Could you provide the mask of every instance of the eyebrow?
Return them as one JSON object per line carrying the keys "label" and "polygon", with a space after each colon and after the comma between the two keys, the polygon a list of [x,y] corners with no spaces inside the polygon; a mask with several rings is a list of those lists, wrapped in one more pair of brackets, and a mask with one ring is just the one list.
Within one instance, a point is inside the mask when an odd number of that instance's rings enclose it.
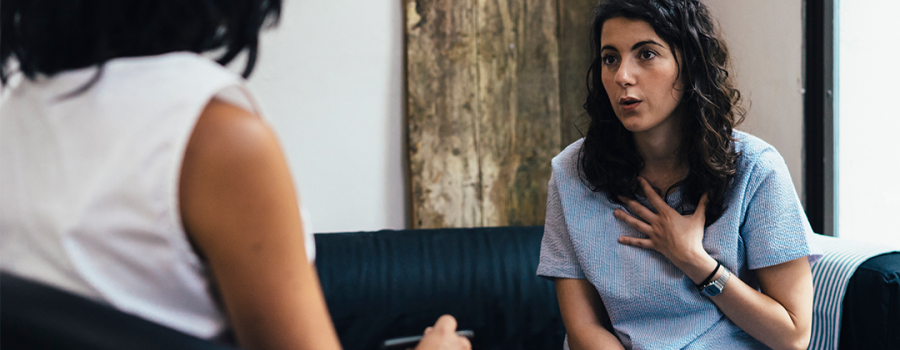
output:
{"label": "eyebrow", "polygon": [[[663,45],[652,40],[645,40],[637,43],[633,45],[631,49],[632,51],[644,45],[651,44],[659,46],[663,48],[666,48]],[[610,45],[606,45],[601,48],[601,51],[606,50],[612,50],[618,52],[618,50],[614,47]]]}

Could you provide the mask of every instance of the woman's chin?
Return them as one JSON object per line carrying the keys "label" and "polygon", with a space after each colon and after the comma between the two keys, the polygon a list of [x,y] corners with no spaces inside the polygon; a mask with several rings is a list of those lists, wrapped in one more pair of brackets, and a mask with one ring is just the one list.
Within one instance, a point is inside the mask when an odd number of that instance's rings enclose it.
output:
{"label": "woman's chin", "polygon": [[629,123],[625,122],[621,124],[623,125],[625,129],[633,133],[636,133],[644,131],[648,129],[643,123]]}
{"label": "woman's chin", "polygon": [[[633,113],[623,113],[622,111],[616,111],[617,116],[620,122],[625,129],[633,133],[643,131],[647,128],[646,125],[642,117]],[[623,117],[622,115],[626,115]]]}

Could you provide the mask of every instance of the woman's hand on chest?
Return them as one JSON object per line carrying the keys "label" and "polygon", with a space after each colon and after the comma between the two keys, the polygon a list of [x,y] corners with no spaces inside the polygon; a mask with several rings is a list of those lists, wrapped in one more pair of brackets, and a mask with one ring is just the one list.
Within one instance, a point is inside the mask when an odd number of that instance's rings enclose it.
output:
{"label": "woman's hand on chest", "polygon": [[717,263],[704,249],[702,243],[704,235],[705,213],[708,202],[706,194],[702,196],[693,214],[683,215],[671,207],[656,193],[645,179],[638,177],[648,201],[657,209],[657,214],[633,199],[619,197],[642,221],[619,208],[614,211],[615,217],[640,232],[646,234],[649,238],[638,238],[626,236],[619,236],[618,243],[645,249],[652,249],[664,255],[696,283],[702,281],[715,267]]}

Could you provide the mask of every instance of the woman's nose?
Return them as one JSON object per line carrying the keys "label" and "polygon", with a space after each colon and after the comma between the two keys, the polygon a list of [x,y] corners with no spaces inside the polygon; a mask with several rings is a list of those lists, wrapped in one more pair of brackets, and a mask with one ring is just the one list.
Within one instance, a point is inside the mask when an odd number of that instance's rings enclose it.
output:
{"label": "woman's nose", "polygon": [[633,60],[623,60],[620,64],[615,76],[615,80],[616,84],[623,88],[627,86],[632,86],[636,84],[635,75],[637,67],[635,67]]}

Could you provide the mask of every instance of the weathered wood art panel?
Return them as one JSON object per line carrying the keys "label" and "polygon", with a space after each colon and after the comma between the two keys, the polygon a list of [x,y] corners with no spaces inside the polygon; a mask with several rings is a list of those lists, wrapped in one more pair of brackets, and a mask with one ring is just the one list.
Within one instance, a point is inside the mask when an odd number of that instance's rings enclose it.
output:
{"label": "weathered wood art panel", "polygon": [[555,1],[537,0],[493,0],[478,2],[478,22],[477,59],[479,80],[478,95],[479,140],[483,196],[483,222],[484,226],[542,225],[546,206],[547,183],[550,175],[550,159],[559,152],[559,90],[557,28],[557,10]]}
{"label": "weathered wood art panel", "polygon": [[560,124],[561,140],[563,148],[582,137],[588,126],[590,121],[583,107],[587,96],[586,77],[591,61],[590,25],[594,14],[594,7],[598,5],[598,0],[558,0],[560,17],[559,25],[560,77],[561,122]]}
{"label": "weathered wood art panel", "polygon": [[[587,3],[580,0],[406,0],[406,20],[409,160],[413,228],[536,225],[543,224],[551,161],[571,135],[560,127],[567,119],[561,113],[561,101],[568,101],[563,93],[560,73],[576,75],[560,52],[573,52],[586,45],[588,49],[578,55],[589,56],[588,42],[575,43],[577,35],[566,36],[567,41],[562,41],[563,25],[557,22],[573,16],[562,1]],[[566,27],[565,33],[578,31],[579,22]],[[579,10],[589,19],[592,4]],[[577,88],[567,87],[567,93],[576,93]],[[584,82],[583,72],[577,80]]]}
{"label": "weathered wood art panel", "polygon": [[406,12],[406,41],[407,45],[409,162],[412,200],[412,219],[414,228],[459,227],[482,226],[482,198],[477,141],[476,110],[478,83],[476,61],[476,23],[475,0],[429,1],[408,0]]}

